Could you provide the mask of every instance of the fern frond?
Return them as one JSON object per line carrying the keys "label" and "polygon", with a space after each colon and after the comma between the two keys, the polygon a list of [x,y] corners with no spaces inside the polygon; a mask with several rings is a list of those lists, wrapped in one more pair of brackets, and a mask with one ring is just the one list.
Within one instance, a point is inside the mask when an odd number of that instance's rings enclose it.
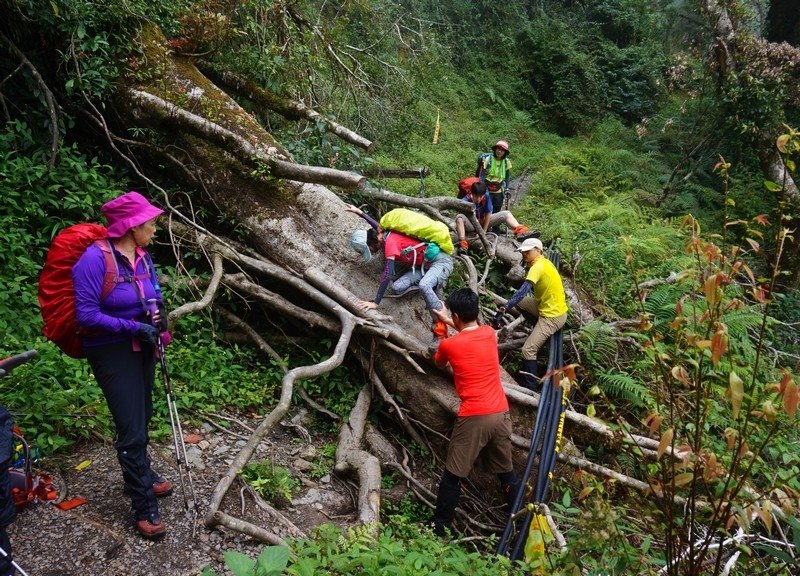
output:
{"label": "fern frond", "polygon": [[577,342],[578,347],[586,359],[584,363],[588,367],[594,364],[607,364],[609,360],[616,357],[618,350],[618,346],[617,342],[613,336],[613,331],[608,325],[598,320],[594,320],[581,328]]}
{"label": "fern frond", "polygon": [[648,408],[654,404],[654,399],[650,391],[647,387],[636,380],[630,375],[626,373],[616,372],[598,372],[596,376],[607,396],[623,399],[629,403],[635,408]]}

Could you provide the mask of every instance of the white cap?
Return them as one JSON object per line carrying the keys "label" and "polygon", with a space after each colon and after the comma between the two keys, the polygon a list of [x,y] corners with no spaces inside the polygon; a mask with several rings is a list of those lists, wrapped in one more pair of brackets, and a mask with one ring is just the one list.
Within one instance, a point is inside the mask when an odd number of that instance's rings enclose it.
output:
{"label": "white cap", "polygon": [[543,252],[543,244],[539,238],[529,238],[524,240],[520,246],[515,251],[522,252],[526,252],[536,248]]}
{"label": "white cap", "polygon": [[368,263],[371,261],[372,255],[367,244],[367,230],[359,229],[353,232],[351,236],[351,245],[353,249],[361,254],[365,262]]}

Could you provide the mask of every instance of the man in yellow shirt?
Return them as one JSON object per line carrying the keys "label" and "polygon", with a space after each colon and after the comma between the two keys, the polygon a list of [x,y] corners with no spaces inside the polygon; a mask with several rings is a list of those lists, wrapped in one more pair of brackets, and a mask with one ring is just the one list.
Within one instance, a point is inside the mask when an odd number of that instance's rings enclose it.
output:
{"label": "man in yellow shirt", "polygon": [[538,319],[531,333],[523,345],[522,350],[523,365],[522,370],[525,374],[523,380],[525,386],[536,392],[541,392],[541,383],[537,376],[537,353],[548,338],[562,328],[566,322],[568,309],[562,281],[557,269],[543,254],[543,244],[539,238],[529,238],[524,241],[517,250],[521,252],[524,262],[529,265],[529,270],[522,285],[508,301],[506,306],[498,308],[499,315],[518,306],[522,311],[535,315]]}

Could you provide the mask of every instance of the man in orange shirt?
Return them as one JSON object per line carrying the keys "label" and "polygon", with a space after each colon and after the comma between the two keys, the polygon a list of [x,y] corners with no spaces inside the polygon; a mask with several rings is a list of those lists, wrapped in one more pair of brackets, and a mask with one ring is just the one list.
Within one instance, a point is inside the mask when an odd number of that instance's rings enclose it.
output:
{"label": "man in orange shirt", "polygon": [[477,321],[479,309],[477,294],[466,287],[451,293],[446,302],[450,317],[443,311],[437,311],[440,319],[457,330],[457,334],[440,342],[434,357],[435,363],[442,369],[449,363],[453,370],[455,387],[461,403],[449,445],[443,474],[439,485],[434,519],[434,531],[441,536],[450,527],[460,496],[460,482],[468,476],[477,458],[481,455],[486,459],[489,470],[496,473],[507,502],[512,504],[518,479],[513,470],[511,436],[512,431],[508,402],[501,384],[496,334],[491,327],[479,325]]}

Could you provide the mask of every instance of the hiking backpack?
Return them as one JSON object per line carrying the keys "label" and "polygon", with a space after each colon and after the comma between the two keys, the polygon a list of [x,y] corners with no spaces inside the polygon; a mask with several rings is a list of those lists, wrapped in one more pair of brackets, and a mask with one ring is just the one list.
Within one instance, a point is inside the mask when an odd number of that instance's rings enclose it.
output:
{"label": "hiking backpack", "polygon": [[414,211],[402,208],[396,208],[384,214],[380,221],[380,227],[385,230],[392,230],[421,240],[427,243],[434,243],[448,254],[452,254],[455,249],[447,225]]}
{"label": "hiking backpack", "polygon": [[[477,162],[475,174],[475,178],[480,178],[483,172],[489,166],[486,166],[486,159],[491,160],[495,157],[493,152],[486,152],[478,155],[477,158]],[[508,156],[504,156],[502,161],[505,165],[505,169],[508,170]]]}
{"label": "hiking backpack", "polygon": [[485,167],[485,160],[493,156],[493,152],[486,152],[484,153],[480,153],[477,157],[476,163],[475,177],[480,179],[481,174]]}
{"label": "hiking backpack", "polygon": [[16,512],[21,512],[31,502],[37,501],[49,502],[57,499],[58,495],[50,475],[42,472],[33,472],[32,464],[38,456],[38,449],[32,449],[17,427],[15,426],[12,432],[14,443],[14,453],[11,466],[8,470],[9,483],[11,495]]}
{"label": "hiking backpack", "polygon": [[480,179],[477,175],[472,177],[468,177],[461,179],[458,183],[458,193],[457,195],[458,199],[462,199],[471,193],[472,187],[474,184],[480,182]]}
{"label": "hiking backpack", "polygon": [[[53,342],[65,353],[74,358],[81,358],[85,357],[76,316],[75,300],[72,273],[72,268],[89,246],[96,243],[104,255],[105,265],[105,272],[100,296],[100,300],[105,299],[113,290],[117,283],[127,281],[128,277],[122,275],[104,226],[92,223],[82,223],[68,227],[57,234],[51,244],[39,278],[38,297],[41,312],[44,323],[43,332],[44,336]],[[148,276],[153,278],[156,283],[153,267],[148,253],[147,258]]]}

